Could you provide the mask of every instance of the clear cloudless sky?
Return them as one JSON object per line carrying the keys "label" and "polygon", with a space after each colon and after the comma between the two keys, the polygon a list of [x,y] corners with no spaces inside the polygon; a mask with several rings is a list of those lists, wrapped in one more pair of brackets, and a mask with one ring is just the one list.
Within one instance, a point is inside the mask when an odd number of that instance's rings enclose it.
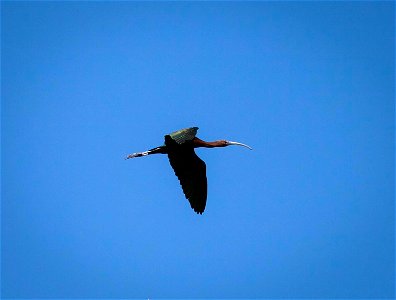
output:
{"label": "clear cloudless sky", "polygon": [[[394,2],[81,2],[2,2],[1,24],[2,244],[2,296],[28,298],[159,298],[225,298],[229,297],[252,298],[377,298],[394,297]],[[164,134],[190,126],[199,126],[198,136],[204,140],[227,139],[246,143],[254,147],[253,152],[241,147],[196,150],[207,165],[208,199],[205,214],[197,216],[190,207],[165,156],[160,155],[125,161],[126,154],[162,145]]]}

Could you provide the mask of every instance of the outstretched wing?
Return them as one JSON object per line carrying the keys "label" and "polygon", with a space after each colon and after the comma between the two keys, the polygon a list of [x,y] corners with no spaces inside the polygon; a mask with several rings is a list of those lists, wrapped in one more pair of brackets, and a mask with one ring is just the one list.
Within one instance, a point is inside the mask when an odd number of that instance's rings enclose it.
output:
{"label": "outstretched wing", "polygon": [[189,200],[191,206],[196,213],[202,214],[205,209],[207,197],[207,189],[206,166],[205,162],[196,155],[194,149],[192,142],[186,142],[180,145],[168,135],[165,138],[165,144],[168,150],[168,157],[171,165],[175,173],[179,180],[186,198]]}
{"label": "outstretched wing", "polygon": [[196,135],[198,128],[199,127],[190,127],[192,128],[187,128],[176,131],[168,135],[177,143],[180,144],[182,144],[187,141],[191,141]]}

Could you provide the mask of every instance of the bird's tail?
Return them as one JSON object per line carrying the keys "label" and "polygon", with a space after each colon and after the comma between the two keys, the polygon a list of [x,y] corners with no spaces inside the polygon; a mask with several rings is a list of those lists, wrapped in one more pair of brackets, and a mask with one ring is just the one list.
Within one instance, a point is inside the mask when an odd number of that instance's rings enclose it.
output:
{"label": "bird's tail", "polygon": [[125,159],[130,159],[132,158],[145,156],[153,154],[165,154],[167,153],[166,148],[166,146],[161,146],[159,147],[158,147],[151,149],[147,151],[134,153],[128,155]]}

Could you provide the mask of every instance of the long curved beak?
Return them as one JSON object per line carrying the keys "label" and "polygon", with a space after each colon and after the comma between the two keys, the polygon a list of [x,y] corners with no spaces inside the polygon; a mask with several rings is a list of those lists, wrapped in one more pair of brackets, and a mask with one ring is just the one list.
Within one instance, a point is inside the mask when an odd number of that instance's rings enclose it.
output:
{"label": "long curved beak", "polygon": [[230,145],[237,145],[245,147],[251,150],[253,150],[251,147],[245,144],[237,142],[231,141],[227,141],[227,144]]}

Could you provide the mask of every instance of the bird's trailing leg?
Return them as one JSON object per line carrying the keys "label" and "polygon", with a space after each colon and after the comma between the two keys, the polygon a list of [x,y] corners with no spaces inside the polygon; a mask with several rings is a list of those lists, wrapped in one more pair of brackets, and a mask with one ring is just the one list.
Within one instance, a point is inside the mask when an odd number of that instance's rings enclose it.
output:
{"label": "bird's trailing leg", "polygon": [[166,146],[161,146],[159,147],[158,147],[151,149],[147,151],[134,153],[128,155],[125,159],[129,159],[132,158],[145,156],[153,154],[165,154],[167,153],[166,148]]}
{"label": "bird's trailing leg", "polygon": [[140,152],[129,154],[125,159],[135,158],[136,157],[147,156],[149,153],[149,151],[143,151],[145,152]]}

